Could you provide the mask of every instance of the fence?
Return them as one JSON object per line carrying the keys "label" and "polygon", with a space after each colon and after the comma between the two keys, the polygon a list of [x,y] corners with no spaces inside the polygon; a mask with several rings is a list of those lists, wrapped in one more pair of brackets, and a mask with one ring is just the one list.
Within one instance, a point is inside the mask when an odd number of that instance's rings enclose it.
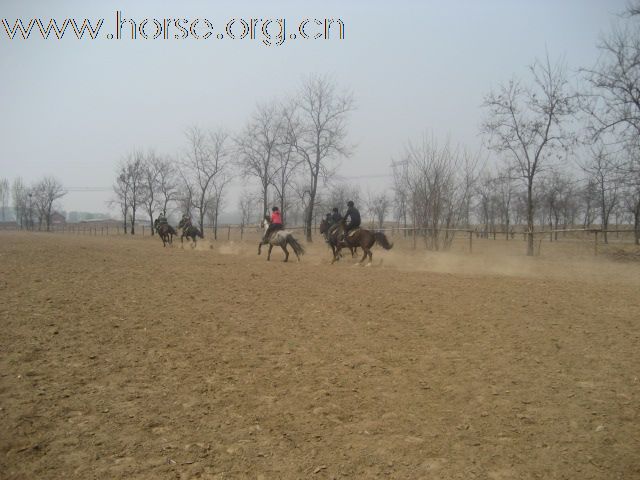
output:
{"label": "fence", "polygon": [[[505,239],[509,241],[516,241],[520,237],[526,242],[528,235],[533,235],[540,253],[541,243],[546,237],[549,242],[577,242],[581,244],[591,243],[593,254],[597,256],[603,245],[619,244],[630,245],[637,245],[634,229],[610,229],[606,230],[590,228],[572,229],[552,229],[529,232],[501,231],[493,230],[489,232],[475,229],[416,227],[403,227],[395,226],[380,228],[366,227],[379,231],[388,232],[394,240],[408,240],[411,248],[417,249],[419,238],[434,237],[434,230],[439,235],[448,235],[448,241],[466,242],[467,246],[465,250],[473,254],[474,241]],[[50,226],[49,232],[75,235],[104,236],[130,235],[130,226],[125,233],[123,226],[111,224],[106,225],[80,223],[76,224],[59,224]],[[263,231],[259,225],[236,225],[229,224],[218,226],[215,238],[219,240],[244,240],[247,234],[253,239],[259,238]],[[136,233],[143,237],[152,235],[151,228],[147,225],[136,225]],[[0,225],[0,230],[22,230],[16,225]],[[210,225],[204,228],[205,235],[210,236],[214,235],[214,230]],[[605,234],[615,234],[616,238],[609,243],[609,239],[603,242]],[[286,229],[304,232],[304,226],[293,226]],[[318,235],[318,226],[314,225],[313,232]]]}

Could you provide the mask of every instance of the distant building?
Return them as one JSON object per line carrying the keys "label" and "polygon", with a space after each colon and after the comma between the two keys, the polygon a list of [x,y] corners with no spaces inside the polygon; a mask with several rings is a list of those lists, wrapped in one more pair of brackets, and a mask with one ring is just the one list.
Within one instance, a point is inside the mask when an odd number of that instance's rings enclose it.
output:
{"label": "distant building", "polygon": [[54,211],[51,215],[51,225],[64,225],[66,224],[66,220],[65,216],[60,213],[56,211]]}

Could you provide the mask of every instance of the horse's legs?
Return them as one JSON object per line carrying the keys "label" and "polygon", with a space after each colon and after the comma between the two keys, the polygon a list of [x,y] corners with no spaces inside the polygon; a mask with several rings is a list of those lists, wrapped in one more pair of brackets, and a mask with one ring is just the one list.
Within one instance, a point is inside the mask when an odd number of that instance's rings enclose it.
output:
{"label": "horse's legs", "polygon": [[261,241],[258,246],[258,255],[261,255],[261,246],[263,245]]}
{"label": "horse's legs", "polygon": [[273,246],[272,244],[269,244],[269,247],[267,259],[269,262]]}
{"label": "horse's legs", "polygon": [[281,245],[281,247],[283,250],[285,254],[285,257],[284,262],[287,262],[289,257],[289,253],[286,247],[286,244]]}
{"label": "horse's legs", "polygon": [[364,252],[363,256],[359,262],[357,263],[361,265],[362,263],[367,257],[370,252],[370,250],[363,246],[363,252]]}
{"label": "horse's legs", "polygon": [[335,247],[334,253],[334,256],[331,263],[332,264],[340,259],[341,255],[340,252],[341,246],[340,248],[337,244]]}

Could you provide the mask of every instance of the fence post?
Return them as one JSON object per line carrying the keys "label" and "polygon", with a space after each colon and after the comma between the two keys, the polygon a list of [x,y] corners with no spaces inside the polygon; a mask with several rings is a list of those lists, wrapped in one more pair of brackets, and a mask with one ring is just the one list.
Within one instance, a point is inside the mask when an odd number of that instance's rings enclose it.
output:
{"label": "fence post", "polygon": [[228,225],[228,232],[227,239],[229,242],[230,238],[230,231],[231,227],[232,226]]}
{"label": "fence post", "polygon": [[598,254],[598,231],[595,231],[594,248],[594,255],[597,256]]}
{"label": "fence post", "polygon": [[244,224],[241,224],[240,229],[240,239],[242,242],[243,238]]}
{"label": "fence post", "polygon": [[470,230],[469,233],[469,244],[470,252],[468,253],[472,253],[472,247],[473,231]]}
{"label": "fence post", "polygon": [[416,227],[414,224],[413,233],[413,248],[415,251],[416,247]]}

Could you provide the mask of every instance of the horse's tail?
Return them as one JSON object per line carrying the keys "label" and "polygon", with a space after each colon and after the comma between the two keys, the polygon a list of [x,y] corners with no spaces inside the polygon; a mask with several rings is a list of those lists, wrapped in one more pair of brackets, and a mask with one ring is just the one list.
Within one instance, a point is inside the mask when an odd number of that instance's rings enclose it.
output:
{"label": "horse's tail", "polygon": [[294,238],[292,234],[288,234],[287,237],[287,241],[291,246],[293,249],[295,254],[298,255],[304,255],[305,251],[304,247]]}
{"label": "horse's tail", "polygon": [[377,243],[381,245],[384,249],[389,250],[393,247],[393,243],[389,242],[389,241],[383,232],[374,232],[374,237]]}

